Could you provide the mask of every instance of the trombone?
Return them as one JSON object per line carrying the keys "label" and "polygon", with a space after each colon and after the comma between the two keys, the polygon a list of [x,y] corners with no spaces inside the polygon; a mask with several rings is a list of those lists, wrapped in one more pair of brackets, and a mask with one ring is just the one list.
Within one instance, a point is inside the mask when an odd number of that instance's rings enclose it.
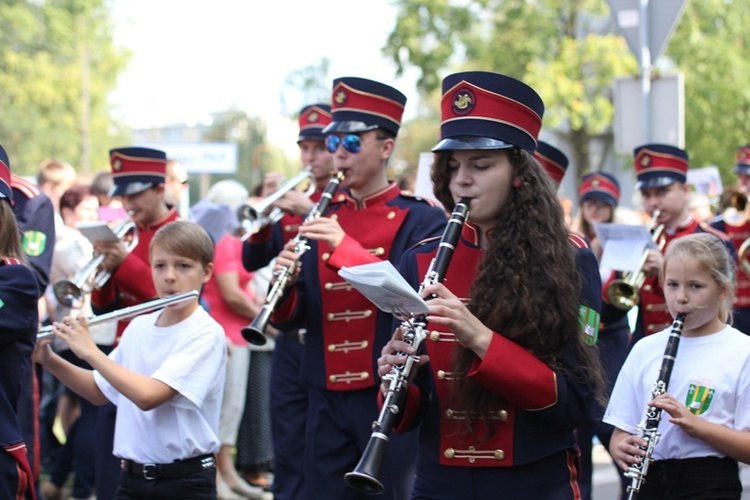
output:
{"label": "trombone", "polygon": [[[97,316],[87,318],[88,325],[91,326],[115,320],[125,319],[163,308],[170,305],[188,300],[199,296],[197,289],[189,292],[174,295],[150,301],[137,305],[123,308],[112,312]],[[53,336],[53,325],[43,327],[38,330],[37,340]]]}
{"label": "trombone", "polygon": [[[645,264],[651,249],[647,248],[644,251],[638,267],[639,271],[623,273],[622,278],[613,281],[607,286],[606,294],[609,301],[616,308],[624,311],[628,311],[637,304],[640,298],[640,289],[645,282],[646,276],[642,269]],[[659,251],[662,251],[666,241],[663,237],[665,227],[663,224],[657,225],[657,220],[661,211],[657,209],[653,214],[649,229],[653,241],[656,245]]]}
{"label": "trombone", "polygon": [[276,207],[271,208],[273,204],[281,198],[288,192],[294,189],[305,180],[309,179],[309,186],[305,194],[308,198],[315,192],[315,184],[312,175],[312,167],[309,166],[292,178],[287,181],[273,193],[254,204],[244,204],[237,208],[237,217],[244,233],[243,240],[257,232],[265,226],[274,224],[283,218],[284,213],[280,208]]}
{"label": "trombone", "polygon": [[[105,285],[113,272],[99,269],[107,254],[96,254],[75,276],[72,280],[62,279],[53,284],[53,292],[59,303],[69,308],[77,308],[82,305],[84,294],[89,292],[93,289],[99,289]],[[119,240],[124,242],[128,253],[132,252],[138,244],[138,232],[137,225],[129,219],[116,226],[113,230]],[[128,234],[132,234],[129,240],[125,240]]]}

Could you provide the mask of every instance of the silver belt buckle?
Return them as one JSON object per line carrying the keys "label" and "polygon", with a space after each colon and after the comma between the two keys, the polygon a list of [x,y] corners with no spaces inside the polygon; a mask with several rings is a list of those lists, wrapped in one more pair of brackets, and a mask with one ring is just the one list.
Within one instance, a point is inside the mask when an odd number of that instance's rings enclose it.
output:
{"label": "silver belt buckle", "polygon": [[143,467],[143,477],[147,480],[154,480],[157,478],[156,475],[156,464],[151,463],[149,464],[144,464]]}

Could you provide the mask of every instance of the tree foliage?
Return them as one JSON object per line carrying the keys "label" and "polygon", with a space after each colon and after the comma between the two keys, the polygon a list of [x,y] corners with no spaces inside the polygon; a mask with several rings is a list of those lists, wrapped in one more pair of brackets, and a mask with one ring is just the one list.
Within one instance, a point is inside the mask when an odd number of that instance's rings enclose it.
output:
{"label": "tree foliage", "polygon": [[[601,168],[613,144],[613,91],[615,78],[638,75],[637,63],[614,24],[611,12],[603,0],[397,0],[398,16],[383,52],[395,62],[400,74],[408,67],[416,67],[420,71],[419,88],[426,95],[438,90],[442,77],[455,71],[484,70],[502,73],[522,80],[537,90],[545,102],[544,128],[574,152],[571,162],[578,176],[586,171]],[[750,110],[750,87],[744,84],[750,75],[747,26],[750,19],[750,0],[703,0],[689,2],[665,54],[685,76],[686,143],[694,166],[718,163],[727,171],[733,163],[736,146],[750,142],[747,126]],[[592,149],[593,144],[600,145],[595,153]]]}
{"label": "tree foliage", "polygon": [[87,170],[92,165],[107,165],[107,151],[122,134],[110,117],[107,97],[116,84],[117,76],[124,68],[129,56],[126,51],[113,45],[112,27],[107,0],[5,0],[0,5],[0,91],[0,141],[9,153],[14,172],[33,175],[40,160],[55,157],[68,161],[81,170]]}

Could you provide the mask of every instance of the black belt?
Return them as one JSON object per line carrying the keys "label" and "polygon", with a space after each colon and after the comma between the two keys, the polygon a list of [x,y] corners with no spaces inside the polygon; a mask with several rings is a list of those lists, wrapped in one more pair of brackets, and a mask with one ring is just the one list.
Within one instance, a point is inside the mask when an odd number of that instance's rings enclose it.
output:
{"label": "black belt", "polygon": [[205,470],[215,468],[216,464],[214,455],[208,454],[183,460],[179,460],[169,464],[141,464],[125,459],[121,460],[121,467],[126,473],[137,476],[143,476],[146,480],[163,479],[169,479],[185,477]]}

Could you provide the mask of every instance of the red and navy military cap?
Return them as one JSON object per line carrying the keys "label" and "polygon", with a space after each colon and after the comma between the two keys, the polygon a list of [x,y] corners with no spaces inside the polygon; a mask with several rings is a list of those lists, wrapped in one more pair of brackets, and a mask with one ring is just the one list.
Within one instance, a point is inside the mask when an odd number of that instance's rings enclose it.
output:
{"label": "red and navy military cap", "polygon": [[737,156],[737,161],[734,173],[738,174],[741,173],[746,174],[750,174],[750,145],[740,146]]}
{"label": "red and navy military cap", "polygon": [[114,186],[110,192],[109,196],[126,196],[136,194],[158,184],[165,183],[167,157],[164,151],[141,147],[128,147],[110,150],[110,159],[111,169]]}
{"label": "red and navy military cap", "polygon": [[322,131],[332,121],[330,106],[325,104],[315,104],[306,106],[300,111],[299,120],[299,132],[298,143],[305,140],[325,141],[325,136]]}
{"label": "red and navy military cap", "polygon": [[510,77],[492,72],[475,71],[458,73],[447,76],[442,83],[441,122],[441,140],[431,151],[454,150],[497,149],[520,148],[531,154],[536,150],[537,138],[542,125],[544,106],[542,99],[532,88],[520,81]]}
{"label": "red and navy military cap", "polygon": [[332,121],[323,131],[324,135],[338,132],[345,133],[357,133],[380,128],[387,130],[397,136],[407,98],[404,94],[394,88],[379,82],[367,79],[355,77],[343,77],[334,80],[331,105],[332,113]]}
{"label": "red and navy military cap", "polygon": [[6,152],[0,144],[0,198],[4,198],[9,200],[12,204],[11,172],[10,169],[10,163]]}
{"label": "red and navy military cap", "polygon": [[674,146],[663,144],[648,144],[635,148],[634,153],[634,165],[637,177],[636,189],[642,189],[666,186],[675,182],[686,183],[689,156],[686,151]]}
{"label": "red and navy military cap", "polygon": [[561,151],[555,147],[543,141],[538,141],[537,148],[534,153],[534,157],[545,169],[557,186],[559,187],[569,163],[567,156]]}
{"label": "red and navy military cap", "polygon": [[581,185],[579,189],[579,199],[581,203],[590,199],[599,199],[612,206],[617,207],[620,195],[620,189],[618,181],[613,175],[603,172],[595,172],[585,175],[582,179]]}

